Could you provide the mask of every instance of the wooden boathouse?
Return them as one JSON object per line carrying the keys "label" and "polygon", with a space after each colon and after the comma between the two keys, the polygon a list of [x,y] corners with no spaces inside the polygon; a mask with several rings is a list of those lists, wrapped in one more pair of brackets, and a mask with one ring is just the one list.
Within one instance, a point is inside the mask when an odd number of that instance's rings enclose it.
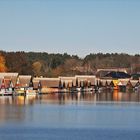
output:
{"label": "wooden boathouse", "polygon": [[34,88],[38,88],[37,87],[39,88],[39,92],[42,93],[59,92],[60,83],[60,79],[58,78],[44,78],[40,77],[42,78],[34,78],[33,81]]}

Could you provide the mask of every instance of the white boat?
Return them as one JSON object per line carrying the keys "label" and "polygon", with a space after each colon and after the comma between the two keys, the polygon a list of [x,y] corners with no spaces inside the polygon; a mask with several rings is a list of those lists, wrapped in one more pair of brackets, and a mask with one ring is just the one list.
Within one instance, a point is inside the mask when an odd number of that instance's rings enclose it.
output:
{"label": "white boat", "polygon": [[37,95],[37,91],[35,90],[26,90],[26,96],[36,96]]}
{"label": "white boat", "polygon": [[0,96],[8,96],[13,95],[13,92],[11,91],[5,90],[1,90],[0,92]]}
{"label": "white boat", "polygon": [[80,88],[77,88],[77,91],[80,92],[89,92],[93,91],[93,88],[82,88],[84,89]]}
{"label": "white boat", "polygon": [[19,95],[24,95],[25,93],[25,91],[20,89],[15,89],[15,91],[14,95],[18,96]]}

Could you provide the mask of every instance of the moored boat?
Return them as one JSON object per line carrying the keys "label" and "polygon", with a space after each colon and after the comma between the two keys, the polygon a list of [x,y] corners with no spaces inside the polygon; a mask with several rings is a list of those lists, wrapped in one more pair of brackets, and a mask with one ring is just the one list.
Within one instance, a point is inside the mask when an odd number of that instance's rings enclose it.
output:
{"label": "moored boat", "polygon": [[5,90],[1,90],[0,92],[0,96],[9,96],[13,95],[13,92],[11,91]]}
{"label": "moored boat", "polygon": [[26,96],[36,96],[37,95],[37,91],[35,90],[26,90]]}

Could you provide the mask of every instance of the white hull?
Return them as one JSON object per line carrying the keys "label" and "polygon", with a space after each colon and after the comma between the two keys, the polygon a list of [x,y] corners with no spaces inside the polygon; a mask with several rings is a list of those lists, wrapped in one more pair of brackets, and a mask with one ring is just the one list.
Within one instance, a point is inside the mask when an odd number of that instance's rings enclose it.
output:
{"label": "white hull", "polygon": [[0,91],[0,95],[3,96],[13,95],[13,92],[11,91]]}
{"label": "white hull", "polygon": [[38,93],[34,90],[27,90],[26,92],[26,96],[36,96],[37,94]]}
{"label": "white hull", "polygon": [[77,88],[78,93],[79,92],[83,91],[84,92],[89,92],[93,91],[93,88],[82,88],[84,89],[80,88]]}

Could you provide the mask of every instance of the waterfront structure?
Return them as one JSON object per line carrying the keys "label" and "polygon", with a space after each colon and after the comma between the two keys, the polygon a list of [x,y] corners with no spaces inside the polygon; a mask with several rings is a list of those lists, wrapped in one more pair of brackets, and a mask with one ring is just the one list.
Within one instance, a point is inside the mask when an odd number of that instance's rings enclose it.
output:
{"label": "waterfront structure", "polygon": [[60,83],[60,79],[58,78],[34,78],[33,80],[34,82],[33,83],[34,85],[35,81],[38,82],[38,86],[40,89],[40,93],[56,92],[59,92]]}
{"label": "waterfront structure", "polygon": [[19,73],[0,73],[0,95],[12,95],[15,87],[16,81],[18,74]]}
{"label": "waterfront structure", "polygon": [[17,94],[22,94],[26,95],[26,91],[30,89],[31,75],[20,75],[17,77],[17,81],[15,90]]}
{"label": "waterfront structure", "polygon": [[64,90],[61,91],[65,90],[63,91],[67,92],[72,92],[70,91],[74,92],[76,89],[76,77],[65,77],[61,76],[59,77],[60,81],[60,88]]}
{"label": "waterfront structure", "polygon": [[76,77],[76,86],[78,91],[86,91],[84,92],[89,91],[93,91],[95,89],[96,83],[96,76],[94,75],[78,75],[74,76]]}
{"label": "waterfront structure", "polygon": [[41,87],[40,83],[40,79],[38,78],[33,78],[32,82],[33,84],[33,89],[36,90],[40,89],[41,88],[40,85]]}
{"label": "waterfront structure", "polygon": [[75,76],[78,82],[78,87],[83,86],[95,86],[96,84],[96,76],[94,75],[77,75]]}
{"label": "waterfront structure", "polygon": [[127,68],[109,68],[105,69],[97,69],[96,76],[99,78],[103,78],[104,77],[111,72],[120,72],[127,73]]}
{"label": "waterfront structure", "polygon": [[131,83],[134,90],[137,90],[140,86],[140,82],[137,80],[130,80]]}
{"label": "waterfront structure", "polygon": [[100,79],[99,82],[100,89],[101,87],[104,91],[105,90],[111,89],[112,86],[111,85],[112,80],[108,79]]}
{"label": "waterfront structure", "polygon": [[140,76],[140,73],[134,73],[136,74],[132,74],[131,77],[132,80],[139,80]]}
{"label": "waterfront structure", "polygon": [[10,93],[16,95],[35,95],[38,93],[52,93],[57,92],[61,93],[66,92],[77,92],[81,91],[84,92],[95,91],[95,92],[107,90],[115,90],[124,91],[136,89],[136,90],[140,89],[140,81],[138,80],[133,80],[130,78],[118,79],[103,77],[105,78],[98,78],[94,75],[77,75],[73,77],[67,77],[61,76],[57,78],[37,77],[33,77],[30,75],[19,75],[18,77],[18,73],[0,73],[0,91],[1,95],[8,95],[5,93]]}

